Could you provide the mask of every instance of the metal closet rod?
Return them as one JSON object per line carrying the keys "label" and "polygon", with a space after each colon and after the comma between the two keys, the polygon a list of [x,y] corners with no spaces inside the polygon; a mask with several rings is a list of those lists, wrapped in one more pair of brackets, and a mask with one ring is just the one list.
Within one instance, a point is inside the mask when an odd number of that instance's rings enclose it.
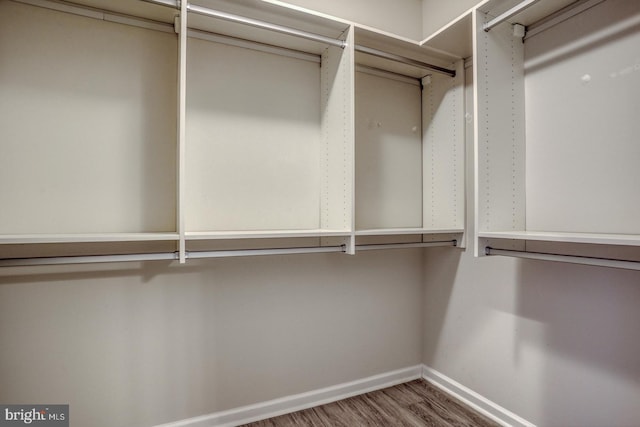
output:
{"label": "metal closet rod", "polygon": [[[163,253],[128,254],[106,255],[76,256],[42,257],[0,259],[0,267],[39,266],[121,262],[135,262],[167,260],[171,261],[179,259],[179,252],[167,252]],[[196,259],[219,258],[253,256],[323,253],[337,253],[346,251],[346,245],[338,246],[316,247],[284,248],[250,249],[242,250],[186,251],[186,259]],[[456,246],[456,240],[436,242],[391,244],[357,245],[356,249],[361,251],[383,249],[397,249],[440,246]]]}
{"label": "metal closet rod", "polygon": [[485,247],[485,254],[489,256],[497,255],[529,259],[561,262],[588,265],[600,266],[634,270],[640,270],[640,261],[636,261],[622,260],[596,257],[565,255],[512,250],[496,249],[489,247]]}
{"label": "metal closet rod", "polygon": [[540,0],[525,0],[493,19],[483,25],[483,30],[487,32],[496,26],[516,15],[520,13]]}
{"label": "metal closet rod", "polygon": [[[41,257],[6,259],[0,259],[0,267],[73,264],[124,262],[168,260],[179,260],[179,252],[135,254],[101,255],[79,256]],[[286,248],[278,249],[221,250],[213,251],[186,251],[186,259],[192,259],[234,257],[267,255],[277,255],[311,253],[344,252],[345,246],[332,246],[330,247]]]}
{"label": "metal closet rod", "polygon": [[457,240],[453,240],[428,242],[412,243],[384,244],[356,245],[356,250],[359,251],[379,250],[384,249],[396,249],[419,248],[433,247],[450,246],[457,246]]}
{"label": "metal closet rod", "polygon": [[402,63],[424,69],[447,75],[451,77],[455,77],[457,71],[446,68],[413,59],[372,48],[367,47],[360,45],[355,45],[354,49],[359,52],[389,60]]}
{"label": "metal closet rod", "polygon": [[[317,34],[293,28],[275,24],[260,20],[249,18],[187,3],[187,10],[193,13],[254,27],[310,40],[341,48],[345,48],[347,44],[344,40],[332,38]],[[178,2],[170,0],[142,0],[144,1],[174,8],[179,9]]]}

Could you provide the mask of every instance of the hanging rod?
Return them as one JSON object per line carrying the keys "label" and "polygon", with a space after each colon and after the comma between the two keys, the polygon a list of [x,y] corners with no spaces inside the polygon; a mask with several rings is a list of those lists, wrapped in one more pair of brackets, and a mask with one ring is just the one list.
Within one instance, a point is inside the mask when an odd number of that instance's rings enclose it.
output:
{"label": "hanging rod", "polygon": [[531,252],[511,250],[496,249],[489,247],[485,247],[485,254],[489,256],[497,255],[521,258],[530,259],[570,263],[586,265],[590,265],[617,268],[635,270],[640,270],[640,261],[632,261],[604,258],[584,256],[562,255],[536,252]]}
{"label": "hanging rod", "polygon": [[[16,258],[0,259],[0,267],[33,266],[75,264],[148,261],[171,260],[179,260],[179,252],[170,252],[168,253],[126,254],[110,255],[72,256],[48,257]],[[313,253],[344,252],[345,248],[342,246],[328,247],[291,248],[273,249],[228,250],[208,251],[186,251],[186,259],[192,259],[234,257],[265,255],[279,255]]]}
{"label": "hanging rod", "polygon": [[141,261],[175,260],[178,259],[178,252],[172,252],[170,253],[125,254],[113,255],[70,256],[50,257],[16,258],[0,259],[0,267],[32,266],[45,265],[83,264],[92,263],[126,262]]}
{"label": "hanging rod", "polygon": [[435,65],[416,60],[376,49],[367,47],[360,45],[355,45],[355,51],[389,60],[425,69],[447,75],[451,77],[456,77],[456,71]]}
{"label": "hanging rod", "polygon": [[[78,256],[41,257],[21,258],[12,258],[0,259],[0,267],[41,266],[120,262],[168,261],[179,260],[179,252],[167,252],[163,253],[121,254]],[[339,246],[315,247],[285,248],[276,248],[233,250],[193,251],[186,251],[186,259],[198,259],[255,256],[324,253],[344,253],[346,249],[344,245]],[[359,251],[390,249],[419,248],[441,246],[457,246],[457,240],[449,240],[449,241],[414,243],[384,244],[358,245],[355,247]]]}
{"label": "hanging rod", "polygon": [[[189,12],[240,24],[297,37],[322,43],[341,48],[345,48],[347,44],[344,40],[332,38],[317,34],[260,20],[255,19],[228,13],[188,3],[186,8]],[[148,2],[179,9],[177,1],[165,0],[141,0]]]}
{"label": "hanging rod", "polygon": [[457,240],[449,240],[447,241],[421,242],[422,243],[409,243],[387,244],[378,244],[360,245],[356,245],[356,250],[359,251],[380,250],[387,249],[395,249],[418,248],[432,247],[453,246],[457,246]]}
{"label": "hanging rod", "polygon": [[483,25],[483,29],[487,32],[496,26],[516,15],[520,13],[540,0],[525,0],[498,16]]}

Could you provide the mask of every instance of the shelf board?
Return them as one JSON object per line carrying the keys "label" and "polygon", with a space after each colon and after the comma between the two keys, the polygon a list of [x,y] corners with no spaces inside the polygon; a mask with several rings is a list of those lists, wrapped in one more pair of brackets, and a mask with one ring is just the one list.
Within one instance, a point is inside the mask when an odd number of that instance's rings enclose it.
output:
{"label": "shelf board", "polygon": [[[240,2],[233,0],[193,0],[192,4],[215,10],[308,32],[332,38],[339,38],[349,29],[349,24],[343,21],[333,19],[325,15],[272,3],[262,2]],[[220,19],[190,13],[188,17],[188,27],[213,33],[285,48],[320,55],[327,48],[324,44],[245,25],[230,22]]]}
{"label": "shelf board", "polygon": [[427,38],[420,43],[421,46],[437,51],[444,52],[454,55],[460,59],[465,59],[471,57],[473,52],[472,41],[472,14],[470,10],[446,25],[438,31]]}
{"label": "shelf board", "polygon": [[[233,0],[193,0],[192,4],[223,12],[310,32],[332,38],[339,38],[349,28],[349,23],[313,12],[266,2],[240,2]],[[15,0],[20,2],[99,19],[111,20],[105,18],[104,14],[122,15],[126,19],[131,17],[144,19],[173,26],[175,17],[180,14],[177,8],[142,1],[122,0],[72,0],[68,1],[46,0]],[[231,22],[190,13],[188,19],[188,28],[232,37],[319,55],[326,48],[324,44]]]}
{"label": "shelf board", "polygon": [[506,231],[502,232],[482,232],[478,233],[478,238],[529,240],[555,242],[592,244],[611,245],[640,246],[640,235],[626,234],[611,234],[589,233],[559,232],[521,231]]}
{"label": "shelf board", "polygon": [[389,229],[373,229],[357,230],[355,233],[356,236],[378,236],[399,235],[438,234],[456,234],[465,232],[463,229],[442,229],[438,230],[419,228],[391,228]]}
{"label": "shelf board", "polygon": [[[419,41],[411,40],[369,27],[363,26],[355,26],[355,44],[423,62],[446,68],[452,68],[452,64],[460,58],[455,55],[421,46]],[[362,65],[417,78],[433,73],[429,70],[357,52],[356,57],[356,64]]]}
{"label": "shelf board", "polygon": [[[79,6],[85,8],[93,8],[97,14],[94,17],[101,19],[100,13],[104,12],[132,16],[173,25],[174,18],[178,12],[176,9],[142,1],[120,0],[77,0],[63,1],[41,0],[15,0],[19,2],[41,7],[53,8],[64,12],[77,13],[74,9],[74,6]],[[82,11],[80,14],[85,15]]]}
{"label": "shelf board", "polygon": [[260,230],[238,231],[194,231],[186,232],[184,237],[188,240],[247,239],[285,238],[327,237],[340,237],[349,236],[353,233],[345,230],[333,230],[311,229],[309,230]]}
{"label": "shelf board", "polygon": [[[507,22],[520,24],[526,26],[533,24],[565,7],[575,2],[577,0],[545,0],[535,3],[510,19]],[[491,0],[479,7],[480,11],[484,12],[493,17],[498,16],[520,3],[522,0]]]}
{"label": "shelf board", "polygon": [[180,236],[176,233],[89,233],[75,234],[71,233],[69,234],[4,234],[0,235],[0,244],[34,244],[57,243],[88,243],[111,242],[159,241],[178,241]]}

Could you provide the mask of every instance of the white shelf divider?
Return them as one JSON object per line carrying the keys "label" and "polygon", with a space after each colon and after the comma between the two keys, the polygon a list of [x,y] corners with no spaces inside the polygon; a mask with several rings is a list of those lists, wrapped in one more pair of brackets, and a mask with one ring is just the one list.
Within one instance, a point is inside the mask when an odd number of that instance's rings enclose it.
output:
{"label": "white shelf divider", "polygon": [[520,38],[514,37],[510,24],[504,23],[485,33],[483,25],[491,19],[490,15],[474,9],[473,31],[474,37],[474,92],[475,190],[475,225],[476,235],[475,256],[484,256],[483,244],[479,240],[478,233],[492,231],[525,230],[525,127],[524,104],[524,46]]}
{"label": "white shelf divider", "polygon": [[[355,149],[355,98],[354,94],[355,78],[354,27],[350,25],[345,37],[346,45],[344,49],[329,45],[322,55],[321,84],[321,142],[320,163],[321,167],[320,186],[320,228],[324,230],[346,229],[352,232],[355,226],[354,210],[355,200],[355,173],[354,169]],[[347,243],[347,254],[355,254],[355,237],[350,233]]]}
{"label": "white shelf divider", "polygon": [[187,9],[188,3],[182,0],[180,8],[180,16],[176,18],[175,26],[178,32],[178,102],[177,147],[177,204],[176,208],[177,228],[179,239],[177,248],[179,261],[183,265],[186,261],[185,222],[186,172],[186,93],[187,59],[188,16]]}

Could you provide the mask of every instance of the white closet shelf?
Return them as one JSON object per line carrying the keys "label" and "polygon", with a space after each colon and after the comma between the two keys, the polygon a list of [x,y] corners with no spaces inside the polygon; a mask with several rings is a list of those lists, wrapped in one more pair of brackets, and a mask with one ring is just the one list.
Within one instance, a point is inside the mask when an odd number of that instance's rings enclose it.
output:
{"label": "white closet shelf", "polygon": [[[516,23],[526,26],[533,24],[576,2],[576,0],[541,0],[533,3],[529,6],[505,21],[513,24]],[[490,0],[477,9],[488,14],[493,17],[497,17],[506,12],[512,9],[516,9],[521,4],[526,2],[522,0]]]}
{"label": "white closet shelf", "polygon": [[297,28],[297,29],[326,35],[330,37],[338,36],[350,26],[350,22],[324,14],[307,9],[297,7],[284,3],[260,1],[242,2],[235,0],[196,0],[188,2],[191,4],[242,16],[252,19],[268,22],[273,24]]}
{"label": "white closet shelf", "polygon": [[219,231],[203,232],[193,231],[184,233],[187,240],[213,240],[236,239],[256,239],[279,238],[295,238],[318,237],[340,237],[349,236],[353,233],[345,230],[335,230],[310,229],[306,230],[264,230],[230,231]]}
{"label": "white closet shelf", "polygon": [[433,72],[417,66],[411,65],[409,61],[403,63],[373,55],[364,53],[362,47],[372,49],[393,55],[447,69],[452,71],[452,64],[459,58],[455,55],[450,54],[443,51],[439,51],[420,46],[420,42],[400,37],[386,32],[363,26],[355,26],[356,60],[357,64],[411,77],[420,78]]}
{"label": "white closet shelf", "polygon": [[640,245],[640,235],[626,234],[611,234],[589,233],[561,232],[521,231],[503,231],[499,232],[479,232],[477,236],[481,238],[498,239],[529,240],[555,242],[612,245],[637,246]]}
{"label": "white closet shelf", "polygon": [[423,48],[427,48],[437,52],[446,52],[460,59],[465,59],[471,57],[473,53],[472,40],[472,11],[469,10],[446,25],[441,29],[419,43]]}
{"label": "white closet shelf", "polygon": [[[330,38],[341,38],[351,23],[311,11],[262,1],[247,3],[225,0],[198,0],[189,3],[190,6],[206,8],[251,19],[313,33]],[[152,22],[174,25],[174,20],[179,14],[178,2],[170,0],[75,0],[69,1],[47,0],[13,0],[19,2],[103,20],[110,20],[120,22],[118,15],[128,23],[127,19],[138,18],[152,21],[148,28],[155,29]],[[323,44],[266,30],[197,14],[189,13],[189,28],[290,49],[319,54],[327,47]]]}
{"label": "white closet shelf", "polygon": [[94,18],[97,19],[105,19],[104,13],[112,13],[143,18],[154,21],[173,24],[174,18],[176,11],[163,6],[142,1],[122,0],[79,0],[65,1],[43,0],[12,0],[18,2],[33,5]]}
{"label": "white closet shelf", "polygon": [[70,233],[68,234],[4,234],[0,235],[0,244],[34,244],[57,243],[88,243],[111,242],[162,241],[178,241],[180,236],[176,233],[77,233]]}
{"label": "white closet shelf", "polygon": [[400,235],[408,235],[427,234],[431,235],[436,234],[452,234],[463,233],[464,229],[436,229],[438,230],[419,228],[390,228],[388,229],[371,229],[357,230],[355,233],[356,236],[377,236]]}
{"label": "white closet shelf", "polygon": [[[333,41],[326,43],[321,38],[337,40],[342,38],[349,28],[349,23],[310,11],[263,2],[253,2],[249,4],[241,2],[225,0],[196,0],[187,4],[189,28],[239,39],[253,41],[268,45],[316,54],[320,55]],[[177,13],[178,9],[178,2],[169,0],[144,0],[165,6]],[[316,36],[310,41],[303,33]]]}

